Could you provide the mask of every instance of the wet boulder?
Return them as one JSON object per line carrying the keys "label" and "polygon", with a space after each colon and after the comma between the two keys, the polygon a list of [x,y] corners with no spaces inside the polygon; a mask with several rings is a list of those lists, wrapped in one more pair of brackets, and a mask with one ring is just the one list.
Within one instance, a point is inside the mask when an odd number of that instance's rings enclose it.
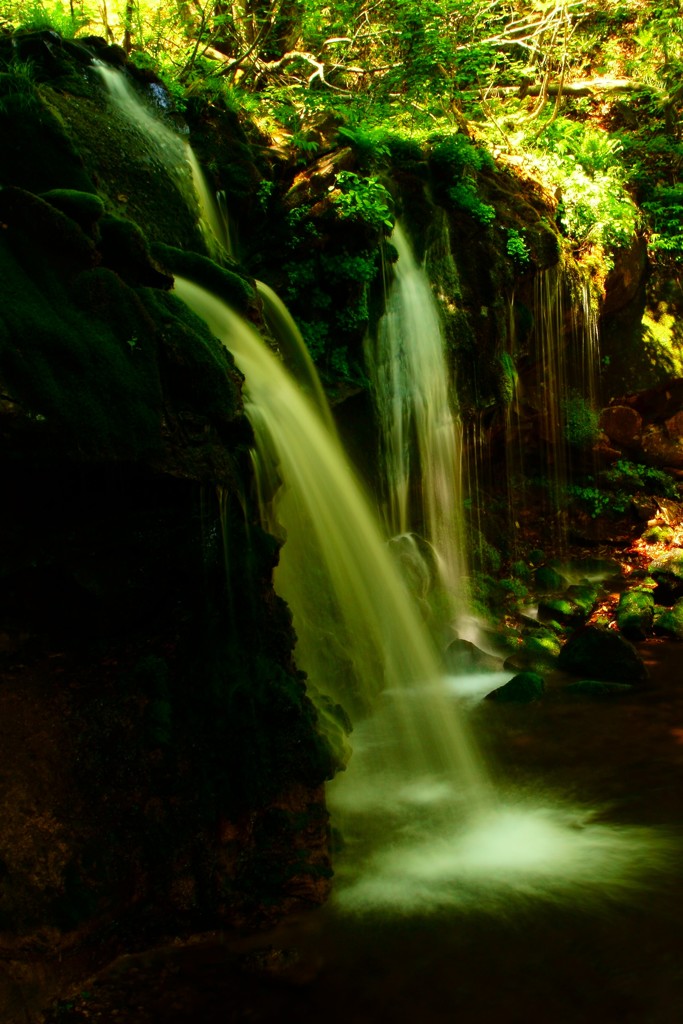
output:
{"label": "wet boulder", "polygon": [[545,684],[542,676],[532,671],[523,671],[514,676],[509,682],[487,694],[485,699],[509,703],[531,703],[541,698],[545,691]]}
{"label": "wet boulder", "polygon": [[656,582],[657,586],[654,596],[656,602],[665,605],[671,605],[683,596],[683,550],[675,549],[664,553],[650,563],[650,574]]}
{"label": "wet boulder", "polygon": [[566,579],[556,570],[549,566],[539,566],[534,573],[534,582],[536,589],[540,592],[545,593],[563,590],[567,583]]}
{"label": "wet boulder", "polygon": [[671,636],[679,639],[683,639],[683,599],[679,599],[670,609],[661,607],[655,607],[654,614],[654,632],[658,634]]}
{"label": "wet boulder", "polygon": [[620,446],[629,447],[633,445],[639,440],[643,424],[642,415],[635,409],[628,406],[615,404],[604,409],[601,414],[599,424],[601,430],[607,435],[610,440]]}
{"label": "wet boulder", "polygon": [[497,671],[500,667],[500,659],[488,654],[480,649],[472,642],[461,639],[456,639],[448,647],[444,656],[446,670],[455,674],[473,673],[491,671]]}
{"label": "wet boulder", "polygon": [[616,611],[616,619],[619,629],[623,635],[632,640],[643,640],[649,635],[652,629],[654,614],[654,598],[651,590],[643,587],[637,587],[622,593]]}
{"label": "wet boulder", "polygon": [[564,646],[557,662],[557,667],[572,674],[583,677],[588,676],[606,681],[642,685],[648,682],[648,672],[642,660],[631,643],[619,633],[612,630],[596,626],[586,626],[575,633]]}

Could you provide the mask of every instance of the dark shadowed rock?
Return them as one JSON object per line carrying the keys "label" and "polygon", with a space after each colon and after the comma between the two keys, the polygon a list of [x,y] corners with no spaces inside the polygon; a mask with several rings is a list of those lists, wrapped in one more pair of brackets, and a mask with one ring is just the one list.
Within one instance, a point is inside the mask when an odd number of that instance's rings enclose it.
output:
{"label": "dark shadowed rock", "polygon": [[612,682],[607,682],[599,680],[585,679],[570,684],[565,688],[567,692],[580,696],[595,697],[601,698],[608,697],[623,696],[633,692],[633,687],[627,684]]}
{"label": "dark shadowed rock", "polygon": [[654,595],[656,603],[670,605],[683,596],[683,550],[676,549],[665,553],[650,563],[650,573],[658,585]]}
{"label": "dark shadowed rock", "polygon": [[543,678],[535,672],[529,671],[523,671],[512,678],[509,682],[486,695],[486,699],[514,703],[529,703],[540,699],[546,690]]}
{"label": "dark shadowed rock", "polygon": [[648,672],[642,660],[631,643],[620,634],[611,630],[593,626],[586,626],[571,637],[561,652],[556,667],[573,674],[583,676],[590,674],[590,678],[621,683],[644,684],[648,681]]}

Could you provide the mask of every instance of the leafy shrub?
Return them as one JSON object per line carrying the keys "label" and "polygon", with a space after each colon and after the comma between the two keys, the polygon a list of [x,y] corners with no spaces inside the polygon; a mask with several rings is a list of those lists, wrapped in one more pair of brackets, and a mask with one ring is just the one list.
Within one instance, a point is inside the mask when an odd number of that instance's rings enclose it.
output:
{"label": "leafy shrub", "polygon": [[336,189],[333,195],[333,202],[341,216],[365,221],[370,226],[377,229],[384,228],[389,230],[393,228],[392,202],[391,195],[376,176],[362,177],[351,171],[339,171],[336,176]]}
{"label": "leafy shrub", "polygon": [[530,262],[530,254],[529,249],[522,235],[518,230],[512,228],[507,230],[506,253],[520,268],[524,268],[528,266]]}

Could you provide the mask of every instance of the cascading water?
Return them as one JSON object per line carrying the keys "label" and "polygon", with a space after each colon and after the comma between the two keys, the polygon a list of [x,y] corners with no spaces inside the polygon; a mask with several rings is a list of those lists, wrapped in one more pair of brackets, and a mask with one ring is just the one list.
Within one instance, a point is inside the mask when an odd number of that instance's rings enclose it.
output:
{"label": "cascading water", "polygon": [[331,434],[335,434],[336,430],[330,409],[316,369],[304,339],[289,311],[277,294],[267,284],[256,280],[256,288],[262,300],[266,322],[279,346],[285,362],[295,377],[314,403],[318,412]]}
{"label": "cascading water", "polygon": [[366,346],[366,355],[380,426],[387,493],[386,524],[391,535],[421,534],[435,549],[442,584],[455,606],[455,613],[461,612],[464,573],[461,478],[461,425],[451,403],[450,374],[444,351],[444,340],[438,307],[424,268],[417,264],[403,229],[397,223],[390,238],[398,253],[384,314],[378,326],[377,337]]}
{"label": "cascading water", "polygon": [[[570,482],[570,444],[582,442],[582,432],[588,437],[591,417],[597,422],[600,358],[597,313],[591,300],[590,285],[586,279],[572,282],[566,269],[560,265],[538,273],[534,283],[534,338],[538,362],[533,401],[538,410],[541,463],[548,487],[548,500],[544,518],[547,535],[556,551],[561,554],[566,545],[566,525],[561,516],[566,505],[567,487]],[[516,477],[524,476],[519,451],[510,453],[509,464],[514,465]]]}
{"label": "cascading water", "polygon": [[125,75],[119,70],[96,60],[93,66],[105,85],[111,101],[126,120],[140,131],[155,157],[163,166],[172,178],[185,202],[195,213],[207,250],[216,261],[222,262],[224,256],[232,256],[232,242],[225,204],[220,203],[208,185],[204,173],[191,145],[163,122],[141,98]]}
{"label": "cascading water", "polygon": [[[451,777],[474,801],[482,799],[487,782],[458,717],[455,703],[444,694],[440,714],[419,726],[420,710],[413,698],[413,687],[430,686],[440,677],[438,659],[414,612],[376,524],[339,445],[315,409],[265,343],[219,299],[188,281],[176,278],[176,290],[232,352],[247,381],[247,410],[254,428],[260,462],[275,465],[283,486],[274,499],[277,504],[275,518],[286,531],[286,548],[295,553],[293,572],[278,575],[278,589],[293,604],[296,629],[306,635],[306,628],[296,617],[300,607],[299,590],[315,594],[314,608],[332,600],[329,618],[353,671],[346,693],[332,692],[334,699],[348,699],[355,684],[357,705],[371,709],[383,689],[392,694],[395,711],[391,726],[400,738],[398,763],[403,776],[413,777],[434,770]],[[303,667],[309,669],[306,644],[296,655]],[[312,671],[313,682],[323,689],[329,680]]]}

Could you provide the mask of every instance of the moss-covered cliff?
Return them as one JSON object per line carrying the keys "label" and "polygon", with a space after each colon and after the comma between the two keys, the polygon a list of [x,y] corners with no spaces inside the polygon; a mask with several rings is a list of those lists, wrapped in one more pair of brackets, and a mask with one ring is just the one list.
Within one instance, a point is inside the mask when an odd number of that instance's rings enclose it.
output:
{"label": "moss-covered cliff", "polygon": [[329,885],[328,827],[321,786],[336,767],[291,655],[294,639],[288,610],[271,589],[278,545],[258,527],[251,496],[250,428],[243,414],[240,377],[227,351],[171,292],[173,269],[208,277],[251,319],[260,316],[250,280],[209,262],[197,220],[161,166],[151,165],[139,136],[113,115],[84,48],[44,35],[0,42],[0,132],[0,465],[4,483],[0,551],[0,714],[3,735],[0,852],[0,950],[13,962],[38,952],[48,962],[91,937],[113,936],[125,918],[142,912],[161,926],[264,921],[295,905],[322,901]]}

